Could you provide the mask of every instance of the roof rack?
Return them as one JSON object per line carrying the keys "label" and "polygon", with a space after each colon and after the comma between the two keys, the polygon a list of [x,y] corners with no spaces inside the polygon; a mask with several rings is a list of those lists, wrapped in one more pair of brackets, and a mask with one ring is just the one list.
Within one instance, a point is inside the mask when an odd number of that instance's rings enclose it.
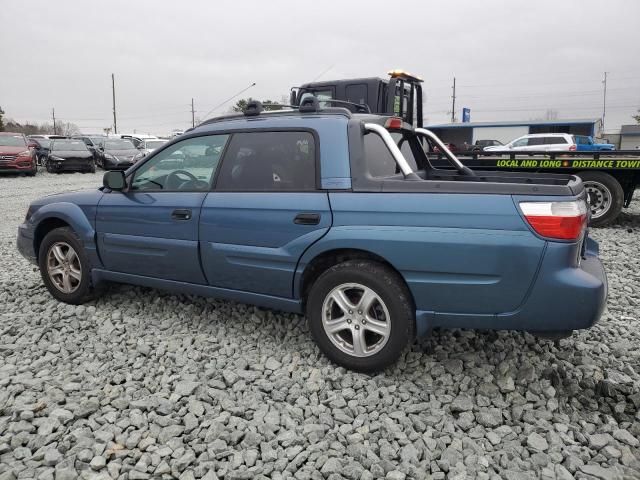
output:
{"label": "roof rack", "polygon": [[[342,115],[351,118],[352,113],[371,113],[368,106],[340,100],[324,99],[320,100],[315,96],[308,96],[303,100],[300,106],[280,104],[263,104],[256,100],[250,101],[242,113],[232,113],[208,119],[193,127],[185,131],[186,133],[201,126],[224,121],[264,115],[275,116],[284,116],[296,113],[317,113]],[[360,112],[352,112],[348,109],[343,107],[334,107],[320,108],[320,102],[353,106],[360,110]],[[275,106],[282,107],[282,110],[265,110],[264,106]]]}

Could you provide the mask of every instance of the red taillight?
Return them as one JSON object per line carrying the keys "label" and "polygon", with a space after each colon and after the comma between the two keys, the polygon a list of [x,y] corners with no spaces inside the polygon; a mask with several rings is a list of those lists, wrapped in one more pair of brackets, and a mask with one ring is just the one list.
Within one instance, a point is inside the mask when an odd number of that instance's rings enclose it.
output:
{"label": "red taillight", "polygon": [[530,226],[540,235],[549,238],[563,240],[576,240],[581,236],[587,224],[587,207],[585,202],[577,200],[566,202],[524,202],[520,203],[520,208]]}
{"label": "red taillight", "polygon": [[395,130],[402,129],[402,126],[403,122],[401,118],[397,117],[393,117],[388,119],[385,123],[385,128],[391,130]]}
{"label": "red taillight", "polygon": [[570,151],[575,151],[577,150],[577,146],[575,145],[570,145],[569,150]]}

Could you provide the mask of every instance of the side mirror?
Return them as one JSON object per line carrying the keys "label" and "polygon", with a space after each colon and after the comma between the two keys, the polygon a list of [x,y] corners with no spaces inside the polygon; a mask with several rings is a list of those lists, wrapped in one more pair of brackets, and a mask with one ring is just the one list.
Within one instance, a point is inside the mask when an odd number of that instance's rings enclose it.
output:
{"label": "side mirror", "polygon": [[295,89],[291,89],[289,101],[290,106],[291,105],[296,105],[297,94],[297,90]]}
{"label": "side mirror", "polygon": [[108,188],[114,191],[121,191],[126,187],[126,183],[125,176],[123,171],[109,171],[104,174],[103,179],[103,183],[104,187]]}

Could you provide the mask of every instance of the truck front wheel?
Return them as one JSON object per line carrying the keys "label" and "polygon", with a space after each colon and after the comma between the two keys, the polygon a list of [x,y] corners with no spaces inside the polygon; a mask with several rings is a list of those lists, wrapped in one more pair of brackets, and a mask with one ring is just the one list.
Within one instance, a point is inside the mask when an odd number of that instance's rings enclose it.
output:
{"label": "truck front wheel", "polygon": [[614,221],[619,214],[623,206],[624,198],[624,192],[619,182],[612,176],[606,173],[597,171],[584,171],[576,174],[582,179],[588,195],[588,200],[591,211],[591,218],[590,225],[595,227],[604,226]]}
{"label": "truck front wheel", "polygon": [[38,261],[43,282],[53,297],[58,300],[66,303],[79,305],[93,298],[93,290],[91,285],[89,259],[77,235],[71,228],[64,227],[52,230],[44,238],[39,249]]}
{"label": "truck front wheel", "polygon": [[381,264],[364,260],[351,260],[333,266],[320,275],[312,287],[307,302],[307,316],[311,332],[320,349],[332,361],[347,368],[362,372],[375,372],[393,364],[413,339],[415,334],[415,313],[408,289],[397,273]]}

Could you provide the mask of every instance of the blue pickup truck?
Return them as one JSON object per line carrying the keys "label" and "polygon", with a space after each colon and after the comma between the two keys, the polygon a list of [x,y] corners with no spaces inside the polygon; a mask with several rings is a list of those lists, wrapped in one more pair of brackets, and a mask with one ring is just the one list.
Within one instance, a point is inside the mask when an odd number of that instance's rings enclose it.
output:
{"label": "blue pickup truck", "polygon": [[615,145],[608,143],[596,143],[591,136],[577,135],[573,135],[576,146],[576,151],[588,151],[592,152],[597,151],[611,151],[615,150]]}
{"label": "blue pickup truck", "polygon": [[[342,108],[321,108],[315,97],[309,97],[296,109],[264,113],[259,102],[251,103],[243,114],[211,119],[171,141],[125,171],[107,171],[101,189],[47,196],[32,203],[18,232],[17,245],[21,254],[39,266],[44,284],[57,300],[77,305],[92,299],[100,282],[118,282],[234,300],[280,310],[306,314],[312,335],[320,348],[332,361],[354,370],[372,372],[392,364],[415,337],[435,327],[513,329],[559,336],[594,325],[606,303],[607,284],[596,243],[587,237],[588,212],[582,180],[570,175],[468,170],[430,131],[412,126],[395,117],[352,113]],[[434,169],[425,153],[425,143],[438,145],[451,161],[454,169]]]}

